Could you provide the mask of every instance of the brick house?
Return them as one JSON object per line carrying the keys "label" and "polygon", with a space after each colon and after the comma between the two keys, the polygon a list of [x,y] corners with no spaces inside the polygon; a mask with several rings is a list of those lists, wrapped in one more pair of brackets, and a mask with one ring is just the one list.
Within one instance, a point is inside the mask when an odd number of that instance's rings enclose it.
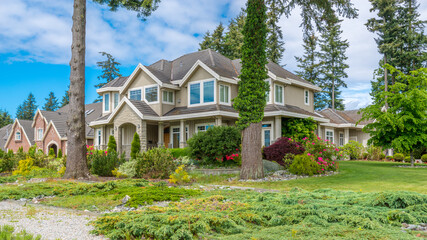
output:
{"label": "brick house", "polygon": [[7,151],[11,150],[16,153],[21,146],[26,153],[33,144],[34,146],[34,134],[33,130],[31,126],[33,121],[29,120],[23,120],[15,119],[15,120],[10,130],[10,133],[4,146],[4,147]]}

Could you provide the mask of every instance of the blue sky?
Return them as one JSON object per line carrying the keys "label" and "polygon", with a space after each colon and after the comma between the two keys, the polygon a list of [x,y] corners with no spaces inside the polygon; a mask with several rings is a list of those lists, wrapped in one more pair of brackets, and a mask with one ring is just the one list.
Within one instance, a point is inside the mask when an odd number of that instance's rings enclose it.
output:
{"label": "blue sky", "polygon": [[[158,10],[145,22],[140,21],[133,12],[122,10],[111,12],[106,8],[88,1],[87,14],[86,89],[86,102],[90,104],[97,96],[94,86],[100,73],[96,66],[96,62],[102,60],[99,51],[111,53],[122,65],[120,69],[123,75],[129,75],[138,63],[150,64],[162,58],[171,60],[188,52],[196,51],[203,35],[208,30],[213,30],[219,22],[227,23],[229,19],[236,16],[245,4],[245,0],[199,0],[162,0]],[[69,81],[69,63],[71,51],[72,0],[0,0],[0,109],[5,109],[14,116],[18,105],[24,101],[30,92],[34,94],[41,109],[49,92],[53,91],[59,99],[63,96]],[[346,81],[349,87],[342,90],[347,110],[366,106],[369,102],[370,80],[381,56],[377,52],[373,34],[368,32],[363,23],[375,14],[369,12],[370,5],[368,0],[358,0],[354,2],[360,13],[359,19],[345,20],[342,25],[343,37],[349,39],[350,45],[348,51],[349,77]],[[297,70],[294,56],[302,56],[302,30],[299,26],[301,21],[297,8],[290,18],[281,17],[280,24],[283,30],[286,50],[280,64],[286,64],[285,68],[291,71]],[[427,19],[427,3],[421,2],[420,11],[423,19]]]}

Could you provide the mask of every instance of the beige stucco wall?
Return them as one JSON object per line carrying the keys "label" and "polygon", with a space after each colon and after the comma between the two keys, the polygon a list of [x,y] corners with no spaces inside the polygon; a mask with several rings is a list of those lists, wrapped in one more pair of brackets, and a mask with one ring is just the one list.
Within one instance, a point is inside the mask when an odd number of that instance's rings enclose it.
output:
{"label": "beige stucco wall", "polygon": [[[185,84],[181,87],[181,90],[176,92],[176,99],[177,101],[176,106],[179,107],[184,107],[188,105],[188,84],[191,82],[215,78],[212,75],[202,68],[198,67],[189,78]],[[177,102],[180,101],[180,103]]]}
{"label": "beige stucco wall", "polygon": [[308,105],[307,106],[304,102],[304,90],[306,89],[297,86],[289,85],[285,87],[285,104],[293,105],[303,109],[307,111],[314,112],[313,97],[313,91],[309,90],[310,104]]}

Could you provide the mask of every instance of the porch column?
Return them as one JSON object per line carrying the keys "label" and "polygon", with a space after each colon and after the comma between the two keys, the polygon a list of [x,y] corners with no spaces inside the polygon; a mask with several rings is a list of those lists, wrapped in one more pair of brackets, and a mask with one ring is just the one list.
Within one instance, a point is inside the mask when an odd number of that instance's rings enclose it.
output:
{"label": "porch column", "polygon": [[190,121],[188,122],[189,124],[189,138],[191,138],[195,133],[195,126],[194,121]]}
{"label": "porch column", "polygon": [[164,147],[164,124],[163,122],[159,122],[158,125],[158,147]]}
{"label": "porch column", "polygon": [[108,142],[107,137],[106,127],[105,124],[102,128],[102,135],[101,139],[102,143],[101,149],[104,150],[106,150]]}
{"label": "porch column", "polygon": [[222,124],[222,117],[220,116],[218,117],[216,117],[215,120],[215,126],[221,126]]}
{"label": "porch column", "polygon": [[141,120],[140,124],[138,124],[137,129],[137,131],[140,137],[141,152],[146,151],[147,149],[147,122],[145,120]]}
{"label": "porch column", "polygon": [[184,148],[186,147],[185,132],[185,120],[180,120],[180,139],[179,148]]}
{"label": "porch column", "polygon": [[281,137],[282,133],[282,127],[281,116],[277,116],[275,117],[274,128],[274,134],[273,139],[274,141]]}
{"label": "porch column", "polygon": [[116,140],[117,148],[117,153],[121,154],[122,152],[122,132],[120,127],[114,126],[114,136]]}
{"label": "porch column", "polygon": [[318,123],[317,126],[316,132],[318,137],[321,137],[321,132],[320,123]]}
{"label": "porch column", "polygon": [[345,128],[344,131],[344,145],[348,143],[349,141],[349,128]]}

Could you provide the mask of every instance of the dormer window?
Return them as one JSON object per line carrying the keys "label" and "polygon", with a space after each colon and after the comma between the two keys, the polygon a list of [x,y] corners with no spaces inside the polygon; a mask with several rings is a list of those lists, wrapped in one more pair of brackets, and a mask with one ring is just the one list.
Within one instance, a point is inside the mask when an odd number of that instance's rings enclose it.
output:
{"label": "dormer window", "polygon": [[129,93],[129,99],[132,100],[136,100],[141,101],[142,99],[142,93],[141,89],[133,89],[135,90],[130,90]]}
{"label": "dormer window", "polygon": [[104,94],[104,112],[109,112],[110,110],[110,94]]}
{"label": "dormer window", "polygon": [[283,86],[279,85],[275,85],[275,103],[282,104],[284,103],[284,95]]}
{"label": "dormer window", "polygon": [[202,81],[189,83],[189,101],[190,105],[194,105],[212,103],[215,101],[215,81],[213,80],[204,80],[206,81]]}
{"label": "dormer window", "polygon": [[15,139],[16,141],[20,141],[21,139],[21,132],[17,131],[15,134]]}
{"label": "dormer window", "polygon": [[154,103],[158,102],[158,86],[156,85],[152,86],[148,86],[144,88],[145,90],[145,98],[146,102],[150,103]]}

